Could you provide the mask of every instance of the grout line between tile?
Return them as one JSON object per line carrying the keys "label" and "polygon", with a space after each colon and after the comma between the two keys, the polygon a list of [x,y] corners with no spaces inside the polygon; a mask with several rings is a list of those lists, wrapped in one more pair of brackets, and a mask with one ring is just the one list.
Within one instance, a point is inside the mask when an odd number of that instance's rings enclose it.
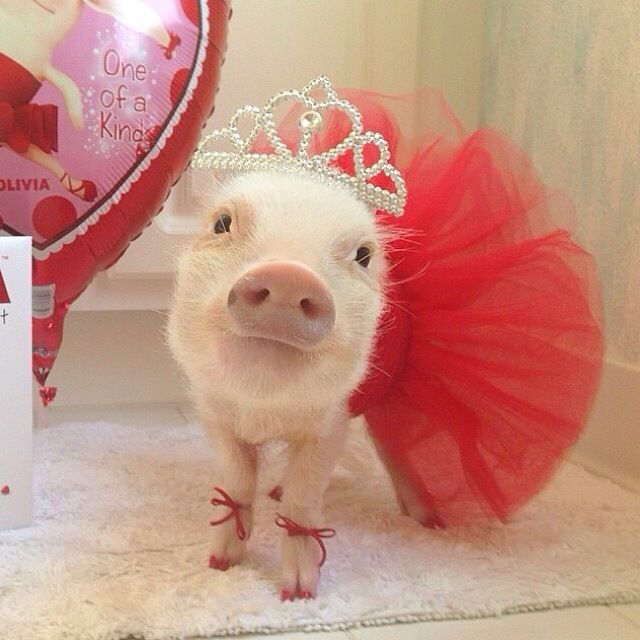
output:
{"label": "grout line between tile", "polygon": [[640,630],[640,623],[635,619],[629,616],[624,613],[624,609],[620,609],[626,605],[607,605],[607,607],[611,612],[615,614],[619,617],[632,624],[636,628]]}
{"label": "grout line between tile", "polygon": [[188,416],[186,413],[186,409],[184,405],[182,404],[179,404],[175,405],[176,410],[180,415],[186,424],[189,424],[190,421]]}

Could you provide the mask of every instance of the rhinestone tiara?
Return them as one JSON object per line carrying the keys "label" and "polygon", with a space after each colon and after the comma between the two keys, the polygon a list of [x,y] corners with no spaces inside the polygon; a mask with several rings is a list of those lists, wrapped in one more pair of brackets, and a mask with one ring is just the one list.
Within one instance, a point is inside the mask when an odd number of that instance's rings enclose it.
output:
{"label": "rhinestone tiara", "polygon": [[[260,170],[276,170],[314,176],[326,181],[343,185],[374,210],[383,210],[397,216],[402,215],[407,195],[406,185],[400,171],[389,162],[390,154],[388,143],[380,133],[364,130],[361,114],[353,104],[339,97],[328,78],[322,75],[309,82],[302,90],[282,91],[274,96],[261,108],[248,105],[237,110],[226,127],[214,131],[203,137],[192,159],[191,166],[200,169],[217,169],[237,173]],[[316,154],[309,153],[313,134],[322,126],[324,112],[329,110],[342,112],[349,118],[351,125],[350,131],[342,141],[334,147]],[[298,122],[300,137],[298,149],[294,152],[287,145],[278,131],[274,111],[282,103],[298,105],[305,109]],[[344,171],[333,162],[348,151],[353,153],[354,175]],[[393,185],[395,192],[373,184],[371,180],[378,175],[385,175]],[[273,151],[258,152],[252,147],[260,135],[265,138]],[[365,164],[365,147],[377,147],[378,157],[372,164]],[[237,127],[241,119],[248,119],[253,126],[244,138]],[[216,143],[231,143],[232,151],[216,150]],[[313,98],[311,94],[320,91],[320,99]]]}

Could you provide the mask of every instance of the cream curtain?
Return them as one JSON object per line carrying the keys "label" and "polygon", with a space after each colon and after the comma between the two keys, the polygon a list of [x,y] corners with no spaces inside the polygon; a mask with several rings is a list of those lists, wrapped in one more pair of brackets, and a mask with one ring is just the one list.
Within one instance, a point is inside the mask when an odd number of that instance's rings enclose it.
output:
{"label": "cream curtain", "polygon": [[640,6],[636,0],[488,0],[487,10],[481,118],[482,122],[502,129],[530,152],[545,181],[571,196],[576,208],[574,223],[578,238],[597,258],[604,286],[609,357],[635,366],[640,365]]}

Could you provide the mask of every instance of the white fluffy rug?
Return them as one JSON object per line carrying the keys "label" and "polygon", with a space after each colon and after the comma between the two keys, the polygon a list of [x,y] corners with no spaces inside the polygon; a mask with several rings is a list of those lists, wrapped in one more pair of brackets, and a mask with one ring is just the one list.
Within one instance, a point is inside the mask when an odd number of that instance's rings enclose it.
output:
{"label": "white fluffy rug", "polygon": [[319,598],[309,602],[281,603],[278,598],[278,529],[272,524],[276,505],[265,497],[258,507],[258,524],[245,565],[221,573],[207,568],[210,483],[207,449],[197,427],[153,428],[127,427],[104,424],[68,424],[36,432],[37,523],[33,528],[0,533],[0,637],[13,640],[121,639],[130,635],[149,640],[292,630],[338,629],[399,621],[478,617],[548,608],[640,600],[640,497],[569,464],[560,472],[552,486],[506,526],[460,530],[429,531],[399,514],[382,469],[368,458],[341,468],[327,494],[326,523],[336,528],[339,534],[327,543],[330,558],[324,568]]}

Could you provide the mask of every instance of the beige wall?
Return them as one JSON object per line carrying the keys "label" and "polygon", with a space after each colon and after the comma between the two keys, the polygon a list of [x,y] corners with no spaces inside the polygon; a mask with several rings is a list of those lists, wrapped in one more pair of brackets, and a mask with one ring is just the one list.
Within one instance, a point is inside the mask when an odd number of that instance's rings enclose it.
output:
{"label": "beige wall", "polygon": [[164,314],[152,311],[90,311],[70,313],[66,321],[63,346],[49,382],[59,388],[55,406],[71,405],[124,404],[167,402],[174,403],[186,400],[183,381],[163,340]]}
{"label": "beige wall", "polygon": [[482,120],[505,131],[530,152],[545,180],[567,192],[575,203],[577,236],[597,258],[603,282],[610,358],[636,368],[640,366],[640,8],[637,0],[488,0],[485,47]]}

